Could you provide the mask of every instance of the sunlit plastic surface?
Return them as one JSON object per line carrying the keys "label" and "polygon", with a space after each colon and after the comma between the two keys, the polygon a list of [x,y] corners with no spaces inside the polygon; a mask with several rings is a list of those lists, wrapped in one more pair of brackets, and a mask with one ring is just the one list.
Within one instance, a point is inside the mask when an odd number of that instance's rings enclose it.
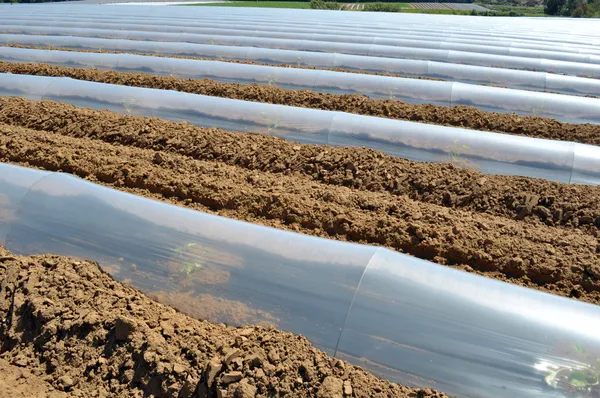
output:
{"label": "sunlit plastic surface", "polygon": [[314,32],[287,32],[273,27],[271,31],[255,30],[250,26],[243,26],[236,28],[169,26],[153,24],[124,23],[91,22],[31,21],[25,25],[17,19],[6,24],[12,31],[16,31],[21,27],[25,32],[32,27],[39,29],[45,27],[49,29],[59,26],[77,30],[86,29],[120,30],[171,33],[183,33],[226,36],[263,37],[283,39],[337,42],[344,42],[358,44],[375,44],[387,46],[409,47],[453,50],[470,52],[520,56],[534,58],[544,58],[587,63],[598,63],[598,58],[593,53],[600,53],[592,48],[585,49],[507,41],[497,43],[493,41],[475,40],[471,42],[451,37],[445,37],[441,36],[425,40],[421,37],[416,38],[397,36],[398,37],[357,36],[348,31],[334,35],[335,31],[327,34],[321,30]]}
{"label": "sunlit plastic surface", "polygon": [[600,337],[597,333],[600,322],[600,311],[598,307],[503,283],[415,259],[403,262],[395,252],[382,249],[373,257],[362,279],[344,328],[336,356],[370,367],[383,376],[406,383],[425,387],[432,386],[458,396],[501,398],[560,397],[595,397],[600,392],[597,379],[600,368]]}
{"label": "sunlit plastic surface", "polygon": [[570,183],[577,184],[584,184],[588,185],[592,181],[600,181],[600,147],[576,143],[574,146],[574,161]]}
{"label": "sunlit plastic surface", "polygon": [[[494,81],[490,80],[491,87],[485,87],[427,80],[401,78],[363,74],[351,74],[339,72],[305,69],[298,69],[209,61],[142,56],[127,54],[106,54],[9,48],[0,48],[0,60],[11,62],[38,62],[71,67],[94,68],[201,79],[208,78],[223,82],[256,83],[278,86],[287,89],[303,89],[336,94],[362,94],[374,98],[397,100],[414,104],[427,103],[445,106],[456,105],[465,105],[488,111],[505,113],[514,112],[523,115],[543,116],[574,123],[598,123],[600,119],[600,100],[591,98],[576,98],[551,94],[518,91],[493,87]],[[600,95],[600,81],[564,76],[538,74],[541,79],[529,81],[542,87],[547,85],[557,90],[576,90],[585,88],[590,92],[596,87]]]}
{"label": "sunlit plastic surface", "polygon": [[[120,23],[114,19],[106,19],[100,17],[75,20],[68,18],[49,20],[18,17],[5,22],[6,25],[52,26],[61,26],[73,28],[86,28],[120,30],[159,31],[163,32],[210,34],[237,36],[247,36],[300,39],[323,41],[331,41],[398,46],[410,46],[434,48],[440,48],[440,43],[451,43],[464,46],[468,44],[474,47],[453,48],[465,51],[501,53],[508,54],[507,48],[515,48],[574,53],[600,54],[600,51],[593,46],[571,44],[567,46],[559,42],[548,41],[544,44],[525,39],[514,39],[508,40],[489,36],[484,38],[453,33],[445,33],[443,29],[436,31],[423,30],[419,31],[397,27],[395,31],[380,31],[360,30],[360,36],[356,35],[357,31],[330,27],[324,34],[324,27],[317,26],[297,27],[273,23],[267,24],[250,20],[234,28],[221,21],[197,19],[197,26],[190,26],[189,22],[174,21],[169,19],[160,19],[153,23],[123,16]],[[420,44],[424,41],[432,43]],[[385,37],[378,36],[385,33]]]}
{"label": "sunlit plastic surface", "polygon": [[[541,67],[542,56],[552,57],[554,53],[533,50],[526,52],[521,49],[510,49],[509,54],[482,53],[451,49],[435,48],[406,47],[372,44],[283,39],[264,37],[234,36],[204,34],[111,30],[84,28],[43,27],[36,27],[13,25],[7,25],[4,31],[12,33],[40,35],[79,36],[96,38],[123,39],[142,41],[183,42],[201,44],[232,46],[242,46],[305,51],[339,53],[368,56],[417,59],[470,64],[497,67],[504,64],[511,68],[537,70]],[[557,53],[553,58],[547,58],[548,61],[569,61],[567,66],[572,70],[585,69],[591,66],[595,71],[600,71],[600,56],[584,54]],[[426,47],[437,47],[429,42],[424,42]],[[463,48],[457,45],[442,47]],[[563,72],[559,69],[554,72]]]}
{"label": "sunlit plastic surface", "polygon": [[366,116],[342,114],[334,119],[329,136],[329,144],[336,146],[366,146],[394,156],[422,162],[443,162],[489,174],[518,175],[539,178],[566,183],[570,181],[573,162],[573,143],[562,142],[455,128],[450,131],[446,127],[380,118],[371,118]]}
{"label": "sunlit plastic surface", "polygon": [[2,164],[0,174],[0,243],[4,242],[9,231],[11,223],[15,221],[17,217],[17,211],[19,204],[31,187],[37,182],[46,176],[52,174],[48,172],[22,168],[20,167]]}
{"label": "sunlit plastic surface", "polygon": [[[9,251],[23,255],[52,253],[94,260],[117,280],[128,283],[155,298],[193,316],[234,325],[266,324],[306,336],[311,342],[332,355],[360,365],[391,380],[415,386],[432,387],[457,396],[535,398],[582,398],[597,395],[600,348],[600,308],[590,305],[454,270],[385,249],[316,238],[218,217],[108,189],[68,175],[48,173],[0,164],[0,195],[8,193],[17,205],[6,238],[0,241]],[[14,186],[29,185],[26,191],[13,195]]]}
{"label": "sunlit plastic surface", "polygon": [[297,108],[189,94],[166,90],[159,90],[140,88],[131,91],[132,87],[86,82],[69,79],[56,79],[45,91],[43,99],[70,103],[76,106],[97,109],[105,109],[123,114],[143,116],[153,116],[174,121],[185,121],[202,127],[216,127],[229,130],[264,134],[307,143],[326,144],[330,125],[334,115],[333,113],[303,108]]}
{"label": "sunlit plastic surface", "polygon": [[573,143],[501,134],[352,114],[236,100],[169,91],[106,84],[62,78],[0,74],[0,93],[5,84],[21,95],[29,89],[35,91],[39,86],[46,87],[42,98],[94,109],[106,109],[123,114],[158,117],[174,121],[185,121],[200,126],[222,128],[228,130],[264,134],[304,143],[340,146],[365,146],[382,151],[391,155],[418,161],[435,162],[449,162],[458,166],[490,174],[516,175],[534,177],[566,183],[572,180],[573,165],[579,153],[583,154],[587,184],[599,186],[600,180],[594,178],[600,165],[590,160],[590,149],[575,151]]}
{"label": "sunlit plastic surface", "polygon": [[454,82],[452,90],[452,105],[474,106],[480,109],[492,112],[509,113],[514,112],[518,114],[553,118],[573,123],[600,123],[600,100],[593,98],[567,96],[516,90],[494,87],[477,86]]}
{"label": "sunlit plastic surface", "polygon": [[118,280],[127,282],[147,293],[172,303],[181,310],[212,321],[240,325],[256,323],[269,324],[305,335],[332,355],[357,285],[375,248],[329,241],[236,221],[172,206],[97,186],[67,175],[53,174],[34,185],[22,200],[6,240],[6,248],[17,254],[53,253],[91,259],[98,262]]}
{"label": "sunlit plastic surface", "polygon": [[[485,84],[496,84],[517,88],[533,88],[539,90],[545,89],[541,81],[545,73],[532,74],[518,69],[527,69],[569,74],[586,77],[600,76],[600,68],[596,65],[558,61],[517,58],[490,57],[489,55],[468,54],[444,51],[442,55],[433,57],[444,62],[428,61],[410,49],[403,50],[405,56],[419,59],[388,58],[381,56],[367,56],[309,51],[286,50],[265,48],[171,42],[92,38],[84,37],[2,34],[0,38],[0,43],[36,46],[51,46],[78,49],[134,52],[167,56],[178,55],[227,60],[246,60],[277,64],[291,64],[321,67],[336,67],[355,70],[452,79],[468,83]],[[565,89],[565,93],[580,93],[597,92],[598,81],[587,79],[575,82],[575,88]],[[515,70],[502,68],[515,68]]]}

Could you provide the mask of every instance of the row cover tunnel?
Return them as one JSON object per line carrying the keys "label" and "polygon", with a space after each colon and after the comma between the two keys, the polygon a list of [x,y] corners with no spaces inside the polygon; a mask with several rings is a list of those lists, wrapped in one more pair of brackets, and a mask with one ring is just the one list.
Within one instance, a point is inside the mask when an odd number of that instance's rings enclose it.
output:
{"label": "row cover tunnel", "polygon": [[[408,385],[434,388],[458,396],[534,398],[585,398],[592,392],[564,381],[584,379],[590,385],[598,384],[597,363],[600,353],[600,309],[596,306],[465,273],[382,248],[316,238],[206,214],[99,186],[66,174],[34,170],[0,163],[0,244],[17,255],[52,253],[95,260],[118,281],[125,281],[153,297],[171,297],[184,308],[202,308],[201,302],[210,296],[224,306],[199,317],[232,325],[267,324],[302,335],[332,356],[356,363],[386,378]],[[534,21],[525,29],[517,20],[472,18],[460,23],[444,16],[367,15],[362,19],[351,13],[292,10],[212,9],[193,19],[184,8],[128,9],[125,17],[120,6],[0,7],[6,19],[0,43],[91,50],[126,51],[158,55],[107,54],[0,47],[0,61],[42,63],[248,83],[271,84],[286,88],[396,99],[411,103],[472,106],[489,111],[539,115],[576,123],[600,123],[599,99],[583,97],[600,93],[600,62],[599,39],[586,21],[579,25],[557,19],[550,29]],[[600,185],[600,148],[579,143],[554,141],[350,114],[52,77],[0,74],[0,95],[57,101],[94,109],[106,109],[128,115],[152,116],[233,131],[266,134],[304,143],[343,146],[365,146],[415,161],[445,162],[491,174],[519,175],[566,183]],[[389,73],[454,80],[440,81],[218,62],[223,59]],[[211,60],[168,58],[164,55],[192,56]],[[296,15],[314,16],[309,23]],[[553,43],[547,39],[548,31],[553,31]],[[568,95],[523,90],[545,90]],[[38,10],[48,10],[42,19]]]}
{"label": "row cover tunnel", "polygon": [[540,71],[587,76],[598,76],[600,68],[600,56],[585,54],[559,53],[553,58],[541,57],[550,54],[530,53],[535,50],[517,49],[509,49],[508,54],[494,54],[460,51],[440,47],[432,48],[390,46],[376,44],[368,44],[270,38],[270,37],[235,36],[183,33],[156,32],[135,30],[115,30],[86,28],[40,27],[25,25],[7,25],[3,27],[4,33],[58,36],[70,36],[157,42],[162,43],[187,43],[188,45],[201,44],[242,47],[254,47],[263,49],[291,50],[305,52],[335,53],[384,58],[427,60],[475,65]]}
{"label": "row cover tunnel", "polygon": [[[230,36],[235,37],[247,37],[301,40],[335,43],[350,43],[360,45],[375,45],[399,47],[412,47],[424,49],[442,49],[489,54],[520,56],[530,58],[544,58],[567,61],[593,63],[600,63],[600,51],[596,48],[532,43],[515,41],[504,41],[487,43],[482,40],[447,37],[409,38],[405,35],[395,35],[382,37],[363,35],[357,36],[346,33],[323,32],[290,32],[282,29],[273,31],[255,30],[246,28],[202,27],[160,26],[160,30],[155,24],[130,23],[126,20],[120,23],[95,21],[81,22],[62,21],[13,20],[4,22],[4,27],[8,33],[64,34],[64,30],[59,28],[67,28],[74,31],[76,35],[84,35],[88,32],[96,34],[97,30],[120,31],[130,31],[131,39],[136,32],[170,33],[166,37],[171,42],[173,37],[179,41],[185,41],[199,39],[204,35],[210,35],[219,38]],[[173,36],[181,33],[183,36]]]}
{"label": "row cover tunnel", "polygon": [[237,325],[251,323],[271,324],[288,331],[302,334],[329,354],[361,365],[388,378],[405,384],[437,388],[449,393],[470,396],[530,398],[535,397],[580,397],[559,382],[552,372],[585,372],[591,364],[571,347],[575,344],[585,347],[591,358],[600,354],[599,323],[600,309],[592,305],[555,296],[451,269],[385,249],[316,238],[205,214],[98,186],[69,175],[40,171],[0,163],[0,194],[5,198],[0,203],[0,241],[7,249],[19,254],[55,253],[95,260],[118,280],[126,281],[150,295],[176,297],[188,307],[208,296],[217,298],[227,306],[246,309],[243,318],[235,318],[232,311],[213,312],[206,315],[211,321]]}
{"label": "row cover tunnel", "polygon": [[600,148],[579,143],[556,141],[509,135],[352,114],[212,97],[173,91],[123,86],[52,77],[0,74],[0,95],[23,97],[35,100],[52,100],[94,109],[106,109],[123,114],[158,117],[174,121],[185,121],[200,126],[221,128],[226,130],[266,134],[304,143],[338,146],[366,146],[392,155],[417,161],[436,162],[447,162],[489,174],[519,175],[566,183],[600,185]]}
{"label": "row cover tunnel", "polygon": [[97,6],[88,5],[81,7],[63,3],[61,9],[52,9],[48,7],[25,8],[21,7],[4,8],[3,12],[11,18],[34,19],[40,17],[39,10],[43,10],[45,19],[110,20],[167,21],[169,25],[178,23],[190,26],[203,22],[220,20],[233,23],[241,22],[235,26],[257,23],[294,28],[318,27],[324,29],[349,29],[356,33],[370,32],[384,35],[407,31],[428,32],[436,32],[474,37],[536,41],[544,43],[564,43],[580,45],[596,46],[600,43],[600,39],[593,29],[595,22],[584,20],[553,19],[552,26],[548,27],[547,20],[530,18],[509,19],[505,18],[459,18],[443,15],[423,15],[371,13],[349,14],[345,13],[341,19],[339,12],[275,9],[244,9],[218,8],[204,9],[201,15],[189,16],[189,9],[179,7],[148,9],[105,5]]}
{"label": "row cover tunnel", "polygon": [[[550,93],[526,92],[498,87],[471,85],[442,81],[404,78],[366,74],[352,74],[325,70],[303,69],[231,63],[227,62],[160,57],[152,57],[130,54],[112,54],[0,47],[0,61],[18,63],[43,63],[60,66],[103,69],[200,79],[209,78],[220,82],[253,83],[274,85],[287,89],[302,89],[335,94],[363,94],[373,98],[398,100],[412,104],[427,103],[445,106],[465,105],[492,112],[511,113],[549,117],[572,123],[600,123],[600,98],[578,98]],[[600,95],[600,80],[525,71],[509,71],[493,68],[470,67],[480,74],[469,74],[469,70],[456,65],[440,63],[433,64],[428,61],[407,61],[406,70],[417,76],[427,75],[426,71],[435,76],[450,75],[459,77],[470,76],[475,83],[507,82],[533,90],[538,89],[586,95]]]}

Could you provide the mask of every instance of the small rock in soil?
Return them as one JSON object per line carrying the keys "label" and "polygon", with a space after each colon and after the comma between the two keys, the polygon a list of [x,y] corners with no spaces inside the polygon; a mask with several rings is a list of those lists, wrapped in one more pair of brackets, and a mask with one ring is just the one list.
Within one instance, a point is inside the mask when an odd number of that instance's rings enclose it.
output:
{"label": "small rock in soil", "polygon": [[318,391],[317,396],[319,398],[343,398],[343,384],[342,380],[332,376],[327,376],[322,383]]}

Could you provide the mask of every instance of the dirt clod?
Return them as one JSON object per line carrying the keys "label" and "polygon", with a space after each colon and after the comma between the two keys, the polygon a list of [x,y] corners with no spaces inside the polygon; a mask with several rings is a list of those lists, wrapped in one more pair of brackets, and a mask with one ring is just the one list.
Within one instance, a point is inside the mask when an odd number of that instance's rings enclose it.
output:
{"label": "dirt clod", "polygon": [[135,328],[135,321],[126,317],[118,317],[115,322],[115,336],[118,341],[124,341],[128,339]]}
{"label": "dirt clod", "polygon": [[[304,338],[270,328],[258,327],[239,329],[190,318],[150,299],[132,288],[117,283],[94,263],[47,255],[27,257],[7,256],[0,268],[0,281],[10,280],[14,289],[0,290],[0,318],[5,319],[10,311],[14,314],[12,325],[0,328],[0,397],[61,398],[65,396],[135,398],[143,396],[168,397],[238,397],[273,396],[306,397],[319,389],[339,394],[342,387],[342,381],[332,376],[336,370],[333,360],[315,348]],[[426,390],[408,388],[380,380],[359,368],[345,363],[354,386],[362,386],[363,390],[354,396],[373,396],[373,385],[384,386],[388,397],[409,397]],[[256,358],[266,358],[268,349],[286,353],[286,366],[278,368],[261,359],[264,369],[257,367]],[[296,382],[301,368],[315,376],[311,381]],[[166,323],[176,330],[167,340],[161,335]],[[223,362],[228,359],[238,368],[226,370]],[[246,339],[235,351],[231,349],[243,334]],[[100,322],[87,322],[92,311]],[[424,396],[440,398],[446,395],[429,392]],[[23,358],[23,368],[10,364]],[[37,289],[26,288],[34,280]],[[135,303],[135,311],[128,309],[128,304]]]}
{"label": "dirt clod", "polygon": [[319,398],[343,398],[343,381],[333,376],[327,376],[323,381],[318,391],[317,396]]}

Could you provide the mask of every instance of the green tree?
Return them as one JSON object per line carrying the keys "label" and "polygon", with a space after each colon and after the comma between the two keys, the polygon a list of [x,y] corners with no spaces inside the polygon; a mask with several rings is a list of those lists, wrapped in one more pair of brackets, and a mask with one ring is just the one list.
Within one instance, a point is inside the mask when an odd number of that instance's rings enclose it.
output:
{"label": "green tree", "polygon": [[564,7],[565,0],[547,0],[546,3],[545,8],[544,10],[545,14],[552,15],[559,15],[562,11],[563,5]]}

